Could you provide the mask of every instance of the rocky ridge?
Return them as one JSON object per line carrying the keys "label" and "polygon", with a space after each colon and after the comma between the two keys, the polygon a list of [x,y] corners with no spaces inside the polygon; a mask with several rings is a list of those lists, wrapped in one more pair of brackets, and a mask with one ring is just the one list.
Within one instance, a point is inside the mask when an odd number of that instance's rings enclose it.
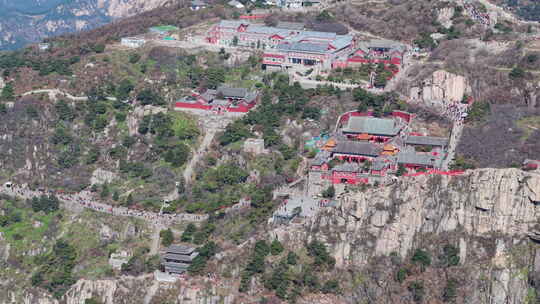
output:
{"label": "rocky ridge", "polygon": [[[283,227],[272,232],[279,238],[292,246],[314,238],[325,241],[332,249],[338,267],[368,269],[372,259],[381,256],[397,255],[404,259],[416,248],[427,248],[435,253],[440,242],[450,242],[459,247],[459,255],[465,271],[470,277],[470,284],[464,291],[469,299],[466,303],[525,303],[529,289],[527,273],[531,273],[540,268],[540,246],[528,237],[538,223],[540,196],[540,174],[523,172],[517,169],[482,169],[468,172],[464,175],[456,177],[442,176],[425,176],[414,178],[404,178],[389,187],[373,189],[365,192],[352,192],[344,197],[338,207],[329,209],[304,225],[293,229]],[[363,292],[378,294],[380,298],[376,303],[406,303],[391,298],[385,287],[373,283],[367,289],[350,295],[350,302],[354,302]]]}
{"label": "rocky ridge", "polygon": [[28,5],[27,11],[16,8],[4,7],[0,2],[0,11],[4,10],[2,18],[0,20],[0,49],[13,49],[23,46],[28,43],[36,42],[46,37],[77,31],[88,30],[107,23],[117,19],[132,16],[159,7],[168,3],[168,0],[101,0],[97,1],[81,0],[74,1],[50,1],[52,4],[48,6],[38,13],[33,11],[32,3]]}

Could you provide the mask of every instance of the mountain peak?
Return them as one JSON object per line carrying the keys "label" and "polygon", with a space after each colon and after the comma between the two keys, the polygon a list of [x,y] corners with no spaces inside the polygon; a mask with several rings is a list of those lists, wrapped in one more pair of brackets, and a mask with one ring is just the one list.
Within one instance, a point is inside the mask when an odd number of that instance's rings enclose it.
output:
{"label": "mountain peak", "polygon": [[165,4],[168,0],[100,0],[96,1],[86,0],[25,0],[17,1],[1,0],[0,7],[0,49],[15,49],[30,43],[39,41],[43,38],[78,31],[91,29],[105,24],[116,19],[132,16]]}

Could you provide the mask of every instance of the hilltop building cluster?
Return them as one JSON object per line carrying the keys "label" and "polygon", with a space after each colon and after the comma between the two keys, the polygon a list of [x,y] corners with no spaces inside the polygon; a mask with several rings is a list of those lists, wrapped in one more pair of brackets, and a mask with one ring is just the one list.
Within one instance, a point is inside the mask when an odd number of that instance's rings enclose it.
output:
{"label": "hilltop building cluster", "polygon": [[291,68],[305,67],[319,68],[325,70],[341,67],[356,66],[363,64],[374,64],[395,65],[398,69],[403,61],[403,56],[407,50],[405,46],[396,42],[385,40],[379,40],[359,41],[351,35],[341,35],[331,32],[309,31],[304,29],[304,25],[299,23],[283,22],[272,27],[240,20],[236,21],[222,20],[208,31],[205,39],[208,43],[225,46],[249,47],[264,50],[262,65],[264,69],[275,70],[285,70]]}
{"label": "hilltop building cluster", "polygon": [[194,92],[190,95],[182,98],[175,103],[175,110],[179,110],[197,113],[232,114],[230,115],[242,115],[246,113],[255,106],[258,101],[260,96],[259,92],[243,88],[235,88],[223,86],[215,90],[209,89],[203,92]]}
{"label": "hilltop building cluster", "polygon": [[407,50],[406,46],[400,43],[389,40],[379,39],[372,40],[359,42],[355,51],[348,56],[345,62],[340,61],[334,62],[334,67],[353,67],[365,64],[383,64],[387,66],[393,65],[397,67],[401,66],[403,62],[403,58]]}
{"label": "hilltop building cluster", "polygon": [[328,180],[335,184],[345,183],[353,184],[383,182],[386,176],[397,174],[404,174],[408,171],[420,171],[432,169],[440,169],[443,161],[447,154],[448,138],[428,136],[410,131],[410,123],[414,116],[409,113],[395,110],[390,116],[382,118],[375,117],[370,113],[351,112],[341,116],[339,123],[340,127],[321,148],[310,164],[310,176],[317,176],[322,179]]}

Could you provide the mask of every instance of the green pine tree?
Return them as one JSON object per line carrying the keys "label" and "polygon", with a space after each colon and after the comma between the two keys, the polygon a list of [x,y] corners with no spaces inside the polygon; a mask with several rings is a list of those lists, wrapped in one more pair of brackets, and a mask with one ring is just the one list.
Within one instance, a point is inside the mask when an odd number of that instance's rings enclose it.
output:
{"label": "green pine tree", "polygon": [[174,236],[170,228],[163,230],[160,232],[161,242],[163,246],[167,247],[171,245],[174,241]]}

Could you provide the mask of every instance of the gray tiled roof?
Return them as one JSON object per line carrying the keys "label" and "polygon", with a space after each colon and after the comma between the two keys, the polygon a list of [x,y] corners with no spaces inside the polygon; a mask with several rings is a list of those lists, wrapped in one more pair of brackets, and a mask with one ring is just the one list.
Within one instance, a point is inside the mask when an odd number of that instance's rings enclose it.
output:
{"label": "gray tiled roof", "polygon": [[189,264],[184,263],[164,262],[162,264],[167,272],[171,272],[180,273],[187,271]]}
{"label": "gray tiled roof", "polygon": [[347,126],[343,130],[343,132],[350,133],[366,133],[376,135],[394,136],[398,134],[399,130],[399,126],[396,125],[395,120],[391,119],[387,119],[370,117],[357,117],[350,117]]}
{"label": "gray tiled roof", "polygon": [[217,92],[215,91],[217,90],[208,89],[210,90],[205,91],[201,96],[204,100],[208,101],[212,100],[215,96]]}
{"label": "gray tiled roof", "polygon": [[337,35],[336,33],[330,32],[310,31],[302,31],[300,35],[302,39],[314,38],[325,39],[335,39]]}
{"label": "gray tiled roof", "polygon": [[219,87],[217,91],[218,93],[222,93],[225,97],[240,98],[245,98],[248,93],[248,90],[245,88],[234,88],[222,86],[223,87]]}
{"label": "gray tiled roof", "polygon": [[162,256],[164,260],[171,260],[185,262],[191,262],[197,255],[198,257],[198,252],[194,252],[191,254],[183,254],[167,253]]}
{"label": "gray tiled roof", "polygon": [[229,101],[228,100],[220,99],[215,99],[210,103],[213,105],[220,105],[225,106],[229,105]]}
{"label": "gray tiled roof", "polygon": [[329,48],[325,45],[310,43],[300,43],[296,42],[294,43],[278,44],[277,47],[278,50],[287,51],[297,51],[313,53],[327,53]]}
{"label": "gray tiled roof", "polygon": [[342,49],[346,47],[352,43],[352,36],[345,35],[347,36],[339,36],[331,42],[331,45],[335,47],[338,50]]}
{"label": "gray tiled roof", "polygon": [[375,157],[379,155],[382,151],[382,147],[374,144],[365,142],[345,141],[339,141],[335,147],[332,152],[335,153],[346,154],[361,155]]}
{"label": "gray tiled roof", "polygon": [[439,146],[445,146],[449,143],[447,138],[440,137],[424,136],[412,136],[412,135],[407,137],[405,141],[407,143],[405,144],[418,145]]}
{"label": "gray tiled roof", "polygon": [[401,44],[395,41],[384,39],[374,39],[367,42],[366,43],[369,48],[387,48],[392,49],[401,46]]}
{"label": "gray tiled roof", "polygon": [[401,164],[407,164],[420,165],[437,167],[438,165],[438,158],[435,156],[428,154],[423,154],[411,152],[400,152],[398,155],[398,163]]}
{"label": "gray tiled roof", "polygon": [[221,20],[219,24],[220,27],[224,27],[237,28],[241,25],[244,24],[248,24],[248,23],[240,21],[232,20]]}
{"label": "gray tiled roof", "polygon": [[304,24],[303,23],[289,22],[278,22],[277,26],[275,27],[279,28],[291,30],[301,30],[304,28]]}
{"label": "gray tiled roof", "polygon": [[195,250],[195,248],[190,246],[180,245],[170,245],[166,250],[167,253],[183,254],[187,254],[188,255],[194,252]]}
{"label": "gray tiled roof", "polygon": [[266,34],[268,35],[277,34],[284,37],[288,36],[290,34],[290,30],[272,27],[264,26],[258,26],[252,25],[247,28],[247,32],[256,33]]}
{"label": "gray tiled roof", "polygon": [[346,162],[342,164],[340,164],[332,168],[333,171],[346,172],[359,172],[362,170],[362,166],[357,163],[352,163],[354,162],[348,163],[350,162]]}

